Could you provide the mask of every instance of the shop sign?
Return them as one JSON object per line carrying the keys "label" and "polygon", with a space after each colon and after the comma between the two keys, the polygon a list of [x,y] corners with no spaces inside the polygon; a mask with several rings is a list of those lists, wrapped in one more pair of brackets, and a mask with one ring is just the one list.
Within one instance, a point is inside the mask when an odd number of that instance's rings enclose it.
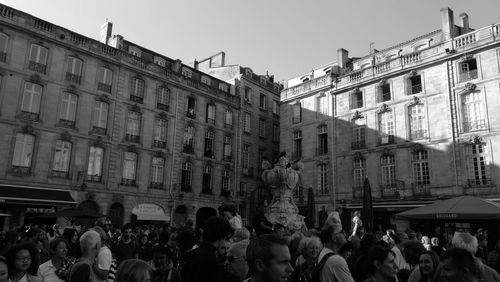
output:
{"label": "shop sign", "polygon": [[436,214],[436,218],[439,219],[453,219],[457,218],[457,214],[453,213],[445,213],[441,214]]}
{"label": "shop sign", "polygon": [[132,213],[136,215],[139,220],[168,220],[169,218],[165,213],[163,208],[155,204],[147,203],[143,204],[140,204],[133,209]]}

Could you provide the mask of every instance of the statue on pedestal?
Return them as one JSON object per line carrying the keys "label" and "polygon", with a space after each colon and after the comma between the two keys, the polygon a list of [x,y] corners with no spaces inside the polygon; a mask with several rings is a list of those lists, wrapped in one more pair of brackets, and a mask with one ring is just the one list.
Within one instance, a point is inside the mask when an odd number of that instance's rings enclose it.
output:
{"label": "statue on pedestal", "polygon": [[302,180],[303,163],[299,162],[295,162],[291,164],[286,157],[286,153],[282,152],[278,158],[278,160],[273,166],[268,160],[264,160],[262,164],[262,169],[264,170],[261,177],[264,182],[270,187],[273,197],[271,204],[266,208],[266,217],[273,225],[279,223],[286,227],[291,231],[300,230],[306,228],[304,221],[304,216],[299,215],[297,207],[293,201],[293,191]]}

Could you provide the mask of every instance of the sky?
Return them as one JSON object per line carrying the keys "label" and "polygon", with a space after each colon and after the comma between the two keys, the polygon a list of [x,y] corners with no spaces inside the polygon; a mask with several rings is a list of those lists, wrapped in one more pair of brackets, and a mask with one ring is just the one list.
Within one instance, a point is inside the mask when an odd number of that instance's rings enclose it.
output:
{"label": "sky", "polygon": [[500,22],[500,0],[344,0],[245,0],[89,0],[0,0],[2,3],[91,38],[99,39],[101,25],[107,20],[113,23],[113,34],[120,34],[127,40],[171,58],[182,60],[185,64],[194,59],[201,60],[221,51],[226,52],[226,64],[238,64],[252,69],[255,73],[275,75],[275,82],[291,79],[322,65],[336,60],[338,48],[349,50],[349,56],[360,57],[369,54],[370,43],[374,42],[374,48],[381,50],[441,28],[440,8],[449,7],[454,11],[455,24],[459,24],[459,13],[466,12],[469,16],[471,27],[478,28]]}

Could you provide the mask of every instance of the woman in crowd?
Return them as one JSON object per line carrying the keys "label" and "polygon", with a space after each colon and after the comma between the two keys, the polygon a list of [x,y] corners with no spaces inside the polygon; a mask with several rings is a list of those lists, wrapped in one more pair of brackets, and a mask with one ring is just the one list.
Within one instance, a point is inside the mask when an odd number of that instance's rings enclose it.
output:
{"label": "woman in crowd", "polygon": [[12,282],[41,282],[41,279],[37,276],[37,272],[39,265],[39,255],[38,250],[35,245],[28,243],[20,244],[13,247],[7,252],[6,257],[8,264],[9,273],[9,277]]}
{"label": "woman in crowd", "polygon": [[51,241],[49,246],[50,254],[51,259],[44,263],[39,266],[38,271],[38,275],[42,280],[42,282],[64,282],[66,279],[69,272],[70,267],[74,264],[75,259],[67,256],[68,252],[68,248],[67,243],[64,239],[60,238],[56,238]]}
{"label": "woman in crowd", "polygon": [[356,267],[357,271],[362,272],[362,282],[391,282],[396,281],[396,277],[398,270],[395,261],[395,254],[387,247],[378,245],[371,248],[365,256],[360,259]]}
{"label": "woman in crowd", "polygon": [[9,282],[9,274],[8,269],[7,262],[5,258],[6,257],[0,256],[0,282]]}
{"label": "woman in crowd", "polygon": [[298,251],[300,255],[297,259],[295,265],[294,273],[292,274],[293,280],[298,281],[312,281],[312,272],[317,264],[318,256],[322,248],[322,243],[318,237],[307,237],[302,239],[299,245]]}
{"label": "woman in crowd", "polygon": [[152,246],[148,239],[148,234],[144,233],[139,236],[138,246],[139,246],[138,254],[138,258],[143,260],[146,261],[150,261],[152,258]]}
{"label": "woman in crowd", "polygon": [[151,273],[152,271],[150,266],[145,261],[138,259],[127,259],[122,262],[118,268],[116,275],[115,282],[150,282],[151,278]]}
{"label": "woman in crowd", "polygon": [[431,251],[424,251],[419,258],[419,262],[418,267],[415,268],[410,275],[408,282],[431,282],[434,280],[434,276],[439,263],[439,257],[435,252]]}
{"label": "woman in crowd", "polygon": [[76,230],[71,228],[65,228],[63,233],[63,237],[66,241],[68,244],[68,256],[74,257],[75,258],[79,258],[81,255],[81,251],[78,242],[78,234]]}

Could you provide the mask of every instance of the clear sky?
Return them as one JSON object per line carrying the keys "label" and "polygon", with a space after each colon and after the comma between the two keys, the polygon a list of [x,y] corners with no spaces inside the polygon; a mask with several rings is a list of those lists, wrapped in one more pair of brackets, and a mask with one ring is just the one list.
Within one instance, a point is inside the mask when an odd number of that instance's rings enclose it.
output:
{"label": "clear sky", "polygon": [[257,74],[274,74],[277,81],[290,79],[326,63],[336,60],[336,50],[340,48],[348,49],[350,57],[368,55],[370,42],[374,42],[374,49],[382,49],[441,28],[440,8],[449,7],[455,12],[455,23],[459,23],[458,15],[463,12],[468,13],[471,27],[478,28],[500,22],[500,0],[347,0],[343,1],[333,0],[144,0],[0,0],[0,2],[76,32],[99,40],[100,27],[107,19],[114,24],[113,33],[123,35],[125,39],[174,59],[180,59],[186,63],[195,58],[200,60],[220,51],[226,51],[226,63],[243,65],[252,68]]}

